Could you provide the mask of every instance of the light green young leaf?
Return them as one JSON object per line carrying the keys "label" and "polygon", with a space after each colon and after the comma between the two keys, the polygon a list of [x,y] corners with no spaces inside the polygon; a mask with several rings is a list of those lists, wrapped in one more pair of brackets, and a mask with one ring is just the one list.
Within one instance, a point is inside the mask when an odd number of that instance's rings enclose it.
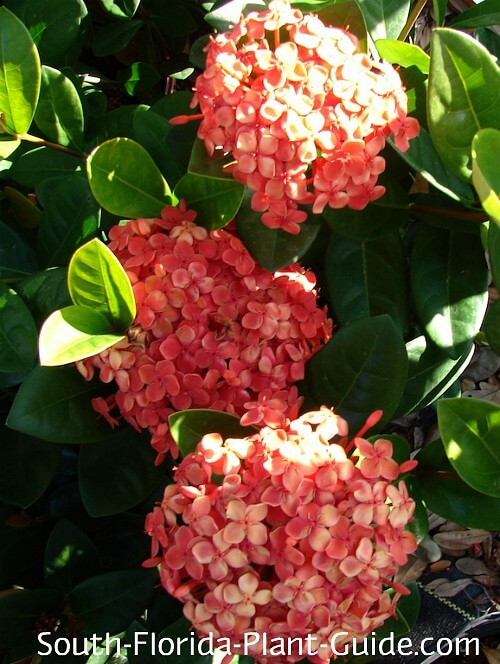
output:
{"label": "light green young leaf", "polygon": [[430,59],[428,55],[419,47],[415,45],[395,40],[384,39],[380,39],[374,42],[380,57],[392,64],[396,64],[406,68],[412,66],[416,67],[424,74],[429,74]]}
{"label": "light green young leaf", "polygon": [[482,129],[475,135],[472,145],[472,181],[484,208],[491,220],[500,226],[500,173],[498,167],[498,156],[500,153],[500,131],[493,129]]}

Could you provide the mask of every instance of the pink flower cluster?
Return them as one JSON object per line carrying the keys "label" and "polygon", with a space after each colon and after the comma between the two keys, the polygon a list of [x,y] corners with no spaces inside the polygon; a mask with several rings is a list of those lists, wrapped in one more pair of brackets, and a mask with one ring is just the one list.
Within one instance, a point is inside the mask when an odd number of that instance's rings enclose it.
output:
{"label": "pink flower cluster", "polygon": [[[417,462],[407,461],[400,465],[392,458],[392,442],[382,439],[373,444],[359,436],[348,442],[347,423],[324,406],[318,411],[307,413],[280,430],[267,427],[242,439],[224,439],[217,433],[205,435],[192,453],[184,457],[175,474],[175,483],[166,487],[163,500],[146,519],[146,531],[152,538],[152,556],[144,566],[159,566],[162,584],[168,592],[184,603],[184,613],[200,636],[210,635],[229,639],[236,655],[248,632],[293,639],[298,651],[281,660],[291,662],[301,659],[298,642],[313,634],[316,649],[325,654],[312,660],[326,663],[332,655],[329,647],[333,634],[347,632],[335,645],[340,648],[380,627],[394,612],[399,596],[409,591],[390,579],[416,548],[415,536],[404,528],[411,521],[415,506],[402,480],[395,484],[399,475],[414,468]],[[269,661],[256,644],[249,653],[260,662]],[[380,410],[370,417],[364,430],[380,419]],[[392,597],[383,590],[389,586],[396,591]]]}
{"label": "pink flower cluster", "polygon": [[152,444],[162,458],[170,449],[176,456],[177,448],[168,433],[168,416],[178,409],[209,408],[242,416],[245,424],[281,425],[288,416],[296,414],[301,401],[293,384],[303,378],[305,362],[331,337],[332,323],[317,305],[314,275],[296,264],[273,274],[257,265],[240,240],[226,230],[208,231],[194,223],[196,214],[181,202],[178,208],[166,207],[159,219],[137,219],[110,229],[110,246],[131,279],[137,307],[137,314],[128,339],[95,356],[78,363],[77,368],[88,381],[96,371],[104,383],[116,382],[118,390],[110,398],[93,400],[94,408],[113,425],[118,423],[110,411],[116,407],[123,418],[139,430],[147,428],[152,434]]}
{"label": "pink flower cluster", "polygon": [[233,177],[253,190],[252,209],[263,213],[262,220],[266,226],[296,234],[307,215],[298,205],[313,203],[313,213],[321,213],[325,207],[361,209],[384,194],[385,188],[377,184],[378,175],[384,171],[386,161],[378,154],[385,146],[386,139],[392,132],[397,146],[404,151],[409,147],[408,139],[417,136],[419,129],[417,120],[407,116],[407,99],[398,74],[387,62],[374,62],[366,53],[360,52],[357,38],[345,30],[325,26],[319,18],[291,8],[287,0],[273,0],[265,11],[249,13],[229,32],[216,35],[207,46],[206,70],[197,78],[193,106],[199,104],[202,120],[198,133],[210,154],[219,149],[234,156]]}

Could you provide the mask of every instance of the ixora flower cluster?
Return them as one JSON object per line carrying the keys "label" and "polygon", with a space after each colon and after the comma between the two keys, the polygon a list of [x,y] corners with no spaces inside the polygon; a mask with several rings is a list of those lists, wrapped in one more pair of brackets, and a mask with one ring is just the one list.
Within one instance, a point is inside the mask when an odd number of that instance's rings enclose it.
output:
{"label": "ixora flower cluster", "polygon": [[[146,531],[152,538],[152,556],[144,566],[160,566],[161,581],[166,590],[184,603],[184,613],[200,636],[211,634],[228,640],[237,655],[248,633],[287,638],[296,649],[280,661],[301,660],[301,642],[313,637],[315,649],[324,654],[312,658],[318,662],[330,661],[332,636],[346,633],[335,641],[337,648],[363,638],[393,614],[400,595],[409,593],[406,588],[390,580],[417,545],[413,534],[404,530],[416,508],[403,481],[393,484],[400,474],[412,469],[417,463],[409,460],[400,465],[392,458],[392,442],[381,439],[373,444],[358,436],[348,443],[346,422],[325,408],[305,414],[282,429],[262,428],[259,433],[240,439],[224,439],[217,433],[205,435],[192,453],[183,458],[175,474],[175,483],[167,486],[162,503],[146,518]],[[265,639],[254,639],[248,653],[260,662],[268,661],[261,649]],[[369,418],[365,430],[380,418],[380,410]],[[389,586],[396,590],[392,596],[383,590]]]}
{"label": "ixora flower cluster", "polygon": [[303,378],[305,362],[331,337],[332,322],[318,306],[314,275],[297,264],[273,274],[257,265],[240,240],[227,230],[208,231],[194,223],[196,215],[181,202],[179,207],[166,207],[158,219],[137,219],[110,229],[110,246],[131,279],[138,312],[128,339],[95,356],[77,363],[80,373],[89,381],[97,369],[101,380],[106,383],[114,381],[119,389],[112,397],[93,399],[93,407],[113,425],[118,423],[111,410],[116,407],[123,418],[139,430],[147,428],[152,434],[152,444],[159,454],[158,463],[169,450],[177,454],[177,448],[168,433],[168,416],[178,409],[209,408],[241,416],[244,424],[280,425],[297,411],[301,401],[293,383]]}
{"label": "ixora flower cluster", "polygon": [[198,134],[211,155],[217,148],[234,155],[233,176],[253,190],[252,209],[263,213],[262,220],[266,226],[296,234],[307,215],[297,205],[313,203],[313,213],[321,213],[325,207],[361,209],[384,194],[385,188],[375,183],[385,167],[385,160],[377,154],[385,147],[386,138],[392,133],[397,146],[404,151],[409,147],[408,139],[417,136],[419,129],[417,120],[407,116],[407,99],[398,74],[388,63],[374,61],[360,50],[357,38],[345,30],[325,26],[319,18],[291,8],[287,0],[273,0],[265,11],[248,13],[231,31],[216,35],[207,46],[206,68],[196,81],[193,105],[199,104],[202,120]]}

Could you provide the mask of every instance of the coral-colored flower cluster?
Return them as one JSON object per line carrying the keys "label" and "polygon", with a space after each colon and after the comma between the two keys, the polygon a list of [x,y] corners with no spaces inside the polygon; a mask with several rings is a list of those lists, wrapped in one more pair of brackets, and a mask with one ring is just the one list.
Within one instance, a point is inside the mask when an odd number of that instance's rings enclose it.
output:
{"label": "coral-colored flower cluster", "polygon": [[[392,442],[382,439],[373,444],[358,436],[348,443],[346,422],[324,407],[318,411],[307,413],[282,429],[265,428],[242,439],[224,439],[217,433],[205,435],[192,453],[183,458],[175,474],[175,484],[167,485],[162,503],[146,518],[146,531],[152,538],[152,556],[144,565],[159,565],[162,583],[166,590],[184,603],[184,613],[200,636],[208,634],[229,639],[236,655],[246,632],[303,640],[313,634],[315,649],[325,655],[312,658],[320,663],[332,657],[330,645],[334,633],[347,633],[335,642],[338,648],[367,635],[393,614],[399,597],[407,589],[390,580],[416,546],[415,536],[404,528],[412,520],[415,504],[409,496],[404,481],[395,482],[400,474],[411,470],[417,463],[409,460],[400,465],[392,458]],[[261,662],[267,661],[257,643],[248,653]],[[301,659],[298,641],[287,641],[298,648],[283,662]],[[371,427],[380,416],[380,410],[368,419]],[[392,597],[384,590],[391,585],[396,592]]]}
{"label": "coral-colored flower cluster", "polygon": [[210,154],[217,148],[235,156],[233,176],[253,190],[252,209],[263,213],[262,220],[267,227],[298,233],[307,214],[297,206],[313,203],[313,213],[321,213],[325,207],[361,209],[384,194],[385,188],[377,183],[378,175],[384,171],[386,161],[378,154],[385,146],[386,138],[392,133],[397,146],[404,151],[409,147],[408,139],[417,136],[419,129],[417,120],[407,116],[407,99],[398,74],[388,63],[375,61],[360,50],[358,38],[344,30],[327,26],[315,15],[304,15],[297,9],[292,9],[286,0],[273,0],[265,11],[249,13],[229,32],[216,35],[207,47],[206,70],[197,78],[193,105],[199,104],[203,118],[198,133]]}
{"label": "coral-colored flower cluster", "polygon": [[116,382],[117,392],[109,398],[93,400],[94,408],[113,425],[117,423],[112,410],[117,408],[122,417],[139,430],[148,428],[152,435],[152,444],[161,456],[177,449],[168,433],[168,416],[175,411],[190,408],[209,408],[243,416],[243,423],[277,425],[297,412],[300,401],[294,382],[303,379],[305,362],[331,337],[332,323],[318,306],[314,275],[297,264],[273,274],[256,264],[240,240],[227,230],[209,231],[195,224],[196,213],[181,203],[178,208],[166,207],[159,219],[137,219],[110,229],[110,246],[131,279],[137,307],[137,314],[128,339],[99,354],[76,364],[83,376],[90,381],[96,370],[103,383]]}

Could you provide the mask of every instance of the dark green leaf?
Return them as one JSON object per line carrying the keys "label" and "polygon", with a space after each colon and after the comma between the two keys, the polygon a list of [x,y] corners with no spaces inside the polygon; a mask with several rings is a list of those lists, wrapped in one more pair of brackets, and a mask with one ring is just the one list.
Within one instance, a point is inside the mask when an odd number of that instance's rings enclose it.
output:
{"label": "dark green leaf", "polygon": [[418,482],[413,475],[405,476],[405,481],[409,494],[415,502],[415,510],[413,515],[413,519],[408,525],[406,529],[414,534],[418,544],[428,535],[429,527],[429,520],[426,507],[424,502]]}
{"label": "dark green leaf", "polygon": [[62,597],[58,591],[46,589],[42,590],[14,590],[9,594],[0,597],[0,649],[23,645],[35,646],[37,642],[35,628],[42,615],[57,616],[61,608]]}
{"label": "dark green leaf", "polygon": [[488,272],[483,249],[479,237],[444,230],[423,224],[417,232],[411,258],[411,286],[417,314],[427,333],[434,343],[445,351],[451,358],[456,359],[462,354],[464,347],[472,341],[480,329],[487,304]]}
{"label": "dark green leaf", "polygon": [[30,312],[20,296],[0,282],[0,371],[11,372],[19,372],[26,371],[32,368],[35,362],[37,354],[37,329]]}
{"label": "dark green leaf", "polygon": [[[3,588],[8,588],[14,585],[23,587],[24,585],[37,586],[40,582],[40,563],[45,545],[46,535],[41,524],[33,520],[30,524],[20,528],[2,523],[0,533],[0,583]],[[2,515],[2,522],[10,512],[9,508],[4,508]]]}
{"label": "dark green leaf", "polygon": [[57,309],[72,304],[67,287],[67,270],[64,268],[51,268],[44,271],[37,272],[23,280],[16,288],[18,293],[24,300],[28,306],[37,324],[41,323],[48,315]]}
{"label": "dark green leaf", "polygon": [[87,9],[83,0],[39,0],[34,3],[30,0],[5,0],[5,5],[15,12],[27,27],[37,47],[43,62],[54,67],[72,66],[80,51],[83,41],[86,25]]}
{"label": "dark green leaf", "polygon": [[197,138],[194,142],[188,166],[188,171],[190,174],[217,179],[226,180],[232,180],[232,175],[226,167],[230,164],[234,162],[234,158],[229,154],[223,154],[221,150],[217,150],[211,155],[208,153],[203,140]]}
{"label": "dark green leaf", "polygon": [[206,409],[191,409],[174,413],[169,418],[169,425],[170,433],[178,446],[183,456],[192,453],[204,435],[210,433],[218,433],[223,437],[246,437],[254,434],[257,430],[251,426],[242,426],[236,416],[223,412]]}
{"label": "dark green leaf", "polygon": [[406,379],[407,369],[407,355],[401,335],[392,319],[387,315],[353,321],[338,331],[329,342],[311,358],[306,366],[306,383],[308,391],[318,405],[333,406],[337,412],[348,420],[352,431],[359,429],[364,423],[368,414],[378,409],[384,410],[383,422],[388,421],[399,403]]}
{"label": "dark green leaf", "polygon": [[44,559],[44,572],[46,584],[50,586],[66,592],[85,579],[99,573],[101,569],[98,550],[92,540],[77,526],[64,517],[55,526],[49,536],[46,547]]}
{"label": "dark green leaf", "polygon": [[56,69],[43,65],[42,69],[40,97],[36,110],[34,119],[40,131],[52,141],[64,146],[83,150],[84,119],[82,104],[78,93],[73,83],[61,72]]}
{"label": "dark green leaf", "polygon": [[359,0],[359,4],[364,15],[372,39],[397,39],[405,26],[409,14],[410,6],[410,2],[406,0],[381,0],[375,3],[370,0]]}
{"label": "dark green leaf", "polygon": [[480,199],[483,207],[493,222],[500,226],[500,178],[497,161],[500,148],[500,131],[493,129],[482,129],[475,136],[472,143],[472,181]]}
{"label": "dark green leaf", "polygon": [[136,305],[131,283],[122,265],[110,249],[99,240],[94,239],[79,248],[72,257],[68,272],[68,285],[70,294],[74,304],[92,308],[106,316],[110,322],[117,331],[122,331],[130,326],[136,315]]}
{"label": "dark green leaf", "polygon": [[[397,604],[395,615],[384,622],[383,626],[376,630],[376,639],[379,640],[389,637],[396,640],[411,630],[416,623],[419,615],[421,602],[420,596],[420,592],[416,583],[412,583],[407,586],[411,591],[411,595],[401,596]],[[393,595],[392,591],[386,591]]]}
{"label": "dark green leaf", "polygon": [[8,186],[3,188],[3,192],[10,204],[9,211],[16,223],[22,228],[36,228],[39,224],[41,214],[41,210],[35,205],[25,196],[20,192],[13,188]]}
{"label": "dark green leaf", "polygon": [[495,31],[488,28],[479,28],[474,31],[474,35],[477,40],[498,60],[500,59],[500,37]]}
{"label": "dark green leaf", "polygon": [[67,265],[76,248],[96,234],[99,227],[100,217],[100,208],[92,195],[87,180],[77,175],[53,182],[51,192],[45,202],[38,235],[38,254],[41,261],[48,266]]}
{"label": "dark green leaf", "polygon": [[9,280],[29,275],[38,268],[35,253],[29,245],[25,243],[17,233],[4,223],[0,221],[0,236],[2,240],[0,243],[0,279],[5,279]]}
{"label": "dark green leaf", "polygon": [[344,236],[356,240],[370,240],[382,237],[389,231],[393,230],[406,223],[408,219],[408,211],[395,208],[384,208],[370,203],[363,211],[356,211],[348,209],[331,209],[327,207],[322,214],[331,229]]}
{"label": "dark green leaf", "polygon": [[329,300],[335,314],[336,320],[341,326],[356,319],[384,314],[390,315],[401,331],[405,332],[408,322],[408,292],[406,263],[402,241],[398,232],[394,231],[386,234],[377,240],[359,241],[349,239],[332,232],[325,262],[325,273],[329,294]]}
{"label": "dark green leaf", "polygon": [[204,177],[187,173],[177,184],[174,191],[175,196],[180,199],[184,199],[189,209],[194,209],[197,213],[196,222],[210,230],[220,229],[231,221],[237,213],[242,201],[244,190],[244,186],[234,180],[218,180],[208,177]]}
{"label": "dark green leaf", "polygon": [[55,472],[59,455],[56,447],[44,441],[2,427],[0,439],[0,499],[5,502],[25,508],[33,504],[43,493],[47,488]]}
{"label": "dark green leaf", "polygon": [[[174,652],[167,657],[160,658],[160,662],[170,662],[173,664],[185,664],[188,662],[192,664],[210,664],[213,660],[212,654],[200,654],[200,649],[203,653],[207,647],[205,642],[204,647],[198,648],[196,643],[198,640],[195,636],[194,655],[190,654],[190,648],[181,646],[180,653]],[[173,640],[173,643],[181,643],[187,636],[186,646],[191,643],[193,629],[189,622],[185,617],[181,617],[170,625],[160,633],[160,638],[168,638]],[[239,661],[244,657],[240,656]]]}
{"label": "dark green leaf", "polygon": [[411,140],[409,150],[403,153],[397,149],[391,139],[387,139],[389,143],[402,158],[413,168],[417,171],[432,185],[455,200],[460,200],[470,204],[474,199],[474,193],[471,187],[458,177],[446,167],[432,142],[428,132],[421,126],[419,135]]}
{"label": "dark green leaf", "polygon": [[495,285],[500,288],[500,227],[494,223],[490,223],[488,233],[488,237],[487,246],[488,250],[490,267]]}
{"label": "dark green leaf", "polygon": [[0,7],[0,100],[1,124],[8,133],[25,134],[31,125],[37,102],[40,88],[40,59],[36,48],[27,29],[18,18],[5,7]]}
{"label": "dark green leaf", "polygon": [[101,636],[107,633],[116,634],[126,629],[131,622],[145,610],[152,596],[155,579],[149,571],[131,570],[129,571],[114,571],[87,579],[78,585],[71,591],[69,599],[72,613],[82,623],[84,635],[97,634]]}
{"label": "dark green leaf", "polygon": [[359,3],[349,0],[344,0],[341,2],[337,2],[322,9],[318,9],[317,14],[324,24],[348,30],[358,38],[360,42],[360,49],[364,52],[368,52],[367,29],[364,16]]}
{"label": "dark green leaf", "polygon": [[470,36],[453,29],[439,28],[434,31],[431,43],[431,62],[429,78],[428,109],[428,124],[434,145],[442,160],[455,173],[467,181],[471,177],[471,147],[474,136],[480,129],[489,127],[500,129],[500,117],[497,112],[500,84],[500,72],[494,59],[485,48]]}
{"label": "dark green leaf", "polygon": [[312,215],[301,225],[299,234],[293,235],[280,229],[270,229],[261,222],[261,213],[251,210],[250,204],[251,192],[247,189],[245,193],[242,206],[238,212],[237,219],[238,236],[254,259],[268,271],[273,272],[289,265],[300,259],[309,249],[319,233],[321,226],[321,220],[317,215]]}
{"label": "dark green leaf", "polygon": [[476,208],[462,204],[439,193],[430,193],[428,194],[420,194],[415,197],[411,210],[413,214],[419,219],[439,228],[479,236],[481,232],[482,224],[478,222],[480,218],[486,216]]}
{"label": "dark green leaf", "polygon": [[456,29],[463,30],[472,28],[492,26],[497,26],[500,22],[500,12],[497,0],[483,0],[478,5],[474,5],[462,12],[451,21],[449,25]]}
{"label": "dark green leaf", "polygon": [[181,49],[185,38],[197,29],[197,25],[193,17],[193,13],[190,9],[189,5],[181,0],[171,0],[166,7],[164,0],[144,0],[145,4],[150,20],[154,23],[155,27],[165,39],[179,43]]}
{"label": "dark green leaf", "polygon": [[160,215],[162,209],[172,202],[168,185],[146,150],[133,140],[125,138],[115,138],[103,143],[92,152],[87,161],[87,171],[92,192],[99,203],[108,211],[119,216],[134,218],[139,217],[155,217]]}
{"label": "dark green leaf", "polygon": [[95,123],[89,132],[89,143],[94,146],[113,138],[126,138],[135,139],[134,120],[136,113],[142,113],[149,110],[149,106],[144,104],[130,105],[122,106],[111,111],[100,118],[98,123]]}
{"label": "dark green leaf", "polygon": [[488,312],[484,322],[484,331],[488,342],[492,349],[500,356],[500,300],[497,300],[492,306]]}
{"label": "dark green leaf", "polygon": [[79,459],[79,477],[82,499],[87,510],[94,517],[111,515],[125,511],[146,499],[158,485],[164,473],[164,468],[154,465],[157,454],[150,444],[150,435],[146,433],[140,434],[131,427],[126,427],[121,433],[108,440],[82,448]]}
{"label": "dark green leaf", "polygon": [[475,490],[496,498],[500,498],[500,406],[479,399],[460,398],[456,399],[441,399],[438,404],[438,425],[447,457],[460,477]]}
{"label": "dark green leaf", "polygon": [[123,18],[130,19],[136,12],[141,0],[99,0],[104,9],[110,14],[119,18]]}
{"label": "dark green leaf", "polygon": [[448,5],[448,0],[433,0],[432,5],[433,3],[433,7],[435,18],[437,28],[441,26],[444,22]]}
{"label": "dark green leaf", "polygon": [[143,21],[139,20],[131,20],[124,22],[110,23],[99,29],[96,33],[93,44],[93,51],[96,56],[101,57],[116,53],[124,49],[132,40],[143,25]]}
{"label": "dark green leaf", "polygon": [[91,405],[91,398],[102,395],[102,383],[85,382],[73,365],[65,367],[37,367],[32,370],[18,391],[7,420],[7,426],[13,429],[51,442],[75,444],[91,443],[109,437],[111,433],[109,424],[94,411]]}
{"label": "dark green leaf", "polygon": [[416,66],[424,75],[429,73],[430,58],[421,48],[415,45],[395,40],[380,39],[374,42],[380,57],[392,64],[396,64],[406,68],[412,66]]}
{"label": "dark green leaf", "polygon": [[419,410],[430,404],[441,396],[453,383],[469,363],[474,351],[473,343],[469,344],[457,359],[451,359],[443,350],[439,348],[423,335],[406,343],[409,364],[408,377],[399,406],[394,417],[400,417]]}
{"label": "dark green leaf", "polygon": [[40,332],[39,344],[40,362],[41,366],[57,366],[79,361],[97,354],[109,348],[126,337],[113,333],[110,322],[103,314],[92,308],[85,306],[70,306],[52,313],[44,323]]}
{"label": "dark green leaf", "polygon": [[25,153],[15,160],[13,165],[9,172],[9,178],[29,189],[33,189],[45,180],[57,176],[69,176],[77,170],[81,170],[82,162],[78,157],[51,149],[47,147],[40,147]]}
{"label": "dark green leaf", "polygon": [[417,456],[418,466],[415,473],[422,496],[428,509],[450,521],[466,527],[479,528],[496,531],[500,528],[500,499],[488,496],[473,489],[460,479],[447,457],[441,440],[436,440],[424,447]]}
{"label": "dark green leaf", "polygon": [[136,62],[131,65],[120,73],[118,80],[125,88],[129,95],[134,96],[139,96],[147,93],[161,80],[161,75],[154,67],[147,63],[143,62]]}

